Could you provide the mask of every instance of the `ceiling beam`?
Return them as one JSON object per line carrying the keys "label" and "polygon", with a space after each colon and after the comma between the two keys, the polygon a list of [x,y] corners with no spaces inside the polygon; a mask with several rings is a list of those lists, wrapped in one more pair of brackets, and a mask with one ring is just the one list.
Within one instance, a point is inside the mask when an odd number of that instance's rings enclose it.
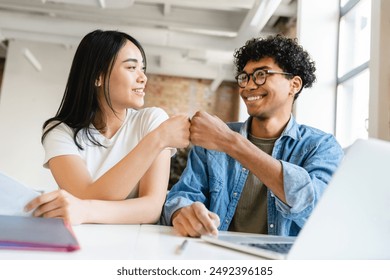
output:
{"label": "ceiling beam", "polygon": [[137,3],[163,4],[169,4],[174,6],[203,9],[221,10],[224,11],[234,11],[244,9],[249,10],[253,6],[254,0],[136,0]]}
{"label": "ceiling beam", "polygon": [[168,16],[171,12],[171,5],[169,4],[163,4],[163,14],[164,16]]}
{"label": "ceiling beam", "polygon": [[103,9],[107,8],[112,9],[120,9],[129,7],[133,5],[134,1],[135,0],[42,0],[41,2],[45,4],[49,4],[49,5],[53,3],[65,5],[87,6],[90,7],[99,7]]}
{"label": "ceiling beam", "polygon": [[254,36],[273,34],[273,27],[267,26],[268,33],[264,33],[265,27],[271,16],[277,14],[282,15],[291,13],[291,8],[296,9],[296,1],[282,0],[140,0],[47,0],[43,2],[38,0],[0,0],[0,34],[3,40],[26,40],[38,42],[61,44],[69,48],[76,48],[80,41],[86,34],[95,29],[112,30],[119,30],[130,34],[139,40],[145,48],[148,61],[148,73],[207,79],[211,81],[210,90],[216,90],[223,80],[234,81],[233,53],[236,48],[241,46],[245,41]]}
{"label": "ceiling beam", "polygon": [[24,56],[36,70],[36,71],[41,72],[42,70],[42,66],[40,62],[39,61],[28,48],[26,48],[23,50],[23,54]]}
{"label": "ceiling beam", "polygon": [[99,0],[99,3],[100,7],[104,9],[105,7],[106,9],[106,4],[105,0]]}
{"label": "ceiling beam", "polygon": [[[71,21],[80,21],[80,19],[86,22],[101,24],[116,25],[116,24],[125,25],[175,30],[183,32],[230,37],[235,36],[243,18],[246,12],[227,12],[204,10],[193,10],[175,7],[168,5],[157,7],[142,5],[135,5],[131,8],[118,10],[95,8],[84,6],[73,6],[44,5],[44,8],[40,5],[34,2],[29,2],[24,5],[7,1],[5,2],[0,2],[0,10],[2,9],[17,16],[19,14],[28,14],[37,16],[41,16],[42,20],[50,21],[56,18]],[[166,16],[169,12],[169,17]]]}
{"label": "ceiling beam", "polygon": [[235,39],[235,46],[240,46],[249,39],[253,37],[258,37],[261,35],[261,31],[265,26],[268,21],[272,16],[280,4],[282,0],[255,0],[254,4],[252,8],[248,13],[241,26],[238,32],[238,36]]}
{"label": "ceiling beam", "polygon": [[[169,30],[160,29],[145,27],[122,25],[104,24],[97,22],[89,22],[73,20],[73,21],[57,18],[50,19],[50,24],[48,24],[47,18],[35,15],[26,15],[4,12],[0,11],[0,27],[3,31],[3,35],[8,39],[19,34],[30,33],[37,36],[40,41],[45,36],[59,40],[58,43],[69,43],[68,37],[73,38],[78,42],[85,34],[95,29],[116,30],[120,30],[128,33],[132,35],[140,41],[145,44],[161,46],[168,46],[176,48],[187,48],[192,45],[195,48],[202,48],[214,50],[232,50],[232,40],[228,38],[220,38],[213,36],[205,36],[198,34],[191,34]],[[66,42],[62,42],[61,38],[63,35]]]}

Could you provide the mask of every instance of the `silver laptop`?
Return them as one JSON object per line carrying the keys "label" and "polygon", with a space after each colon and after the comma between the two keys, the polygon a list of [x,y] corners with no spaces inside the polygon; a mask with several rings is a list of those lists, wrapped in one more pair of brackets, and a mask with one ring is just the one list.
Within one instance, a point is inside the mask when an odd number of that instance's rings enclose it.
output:
{"label": "silver laptop", "polygon": [[[229,232],[220,232],[218,237],[202,236],[201,238],[208,242],[267,258],[274,259],[390,259],[390,142],[372,139],[367,140],[357,140],[348,150],[343,160],[315,209],[296,239],[283,237]],[[274,251],[267,249],[269,242],[271,247],[278,251]],[[282,251],[276,247],[284,247]]]}

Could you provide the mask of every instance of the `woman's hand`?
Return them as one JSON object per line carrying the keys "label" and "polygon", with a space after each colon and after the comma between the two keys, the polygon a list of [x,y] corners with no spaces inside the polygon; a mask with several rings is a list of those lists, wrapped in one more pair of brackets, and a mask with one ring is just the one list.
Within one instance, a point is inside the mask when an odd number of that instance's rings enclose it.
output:
{"label": "woman's hand", "polygon": [[189,143],[190,133],[190,126],[191,124],[189,118],[185,114],[176,115],[171,117],[162,123],[158,128],[162,135],[161,139],[164,140],[165,145],[163,146],[167,147],[180,148],[184,148],[188,146],[190,142]]}
{"label": "woman's hand", "polygon": [[29,202],[25,207],[26,212],[30,211],[34,209],[33,215],[37,217],[52,218],[62,218],[68,222],[74,225],[83,223],[85,220],[85,205],[89,201],[79,199],[64,190],[57,190],[52,192],[41,195]]}

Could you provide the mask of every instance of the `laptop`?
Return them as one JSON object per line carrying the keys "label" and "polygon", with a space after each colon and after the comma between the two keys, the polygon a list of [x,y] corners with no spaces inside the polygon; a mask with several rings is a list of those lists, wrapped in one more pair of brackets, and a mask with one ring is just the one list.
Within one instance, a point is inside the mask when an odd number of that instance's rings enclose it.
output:
{"label": "laptop", "polygon": [[[390,142],[373,139],[363,140],[359,139],[349,148],[343,160],[313,212],[296,238],[291,237],[271,236],[264,235],[228,232],[221,232],[215,237],[205,235],[201,236],[204,241],[229,248],[271,259],[296,259],[300,260],[339,259],[375,259],[390,259]],[[284,247],[284,251],[273,251],[265,247]],[[285,245],[278,246],[277,243]]]}

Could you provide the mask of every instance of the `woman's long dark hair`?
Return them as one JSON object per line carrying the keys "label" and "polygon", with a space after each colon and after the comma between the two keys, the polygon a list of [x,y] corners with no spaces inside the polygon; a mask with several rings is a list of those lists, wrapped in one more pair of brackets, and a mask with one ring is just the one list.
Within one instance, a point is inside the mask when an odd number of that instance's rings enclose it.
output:
{"label": "woman's long dark hair", "polygon": [[[145,53],[141,45],[136,39],[125,33],[117,31],[109,31],[95,30],[84,37],[81,41],[76,51],[72,64],[64,94],[59,108],[55,116],[44,122],[43,127],[44,132],[40,141],[43,142],[48,133],[59,124],[64,123],[73,129],[74,133],[73,137],[76,145],[81,149],[83,149],[81,145],[77,140],[77,135],[83,128],[88,139],[95,145],[102,146],[96,139],[91,132],[90,125],[94,120],[97,114],[101,109],[98,101],[97,90],[95,83],[101,75],[104,81],[104,95],[107,102],[111,109],[114,110],[111,104],[109,89],[109,80],[114,63],[121,48],[125,45],[128,40],[135,44],[140,51],[143,58],[143,63],[146,71],[146,58]],[[48,127],[52,123],[54,124]]]}

